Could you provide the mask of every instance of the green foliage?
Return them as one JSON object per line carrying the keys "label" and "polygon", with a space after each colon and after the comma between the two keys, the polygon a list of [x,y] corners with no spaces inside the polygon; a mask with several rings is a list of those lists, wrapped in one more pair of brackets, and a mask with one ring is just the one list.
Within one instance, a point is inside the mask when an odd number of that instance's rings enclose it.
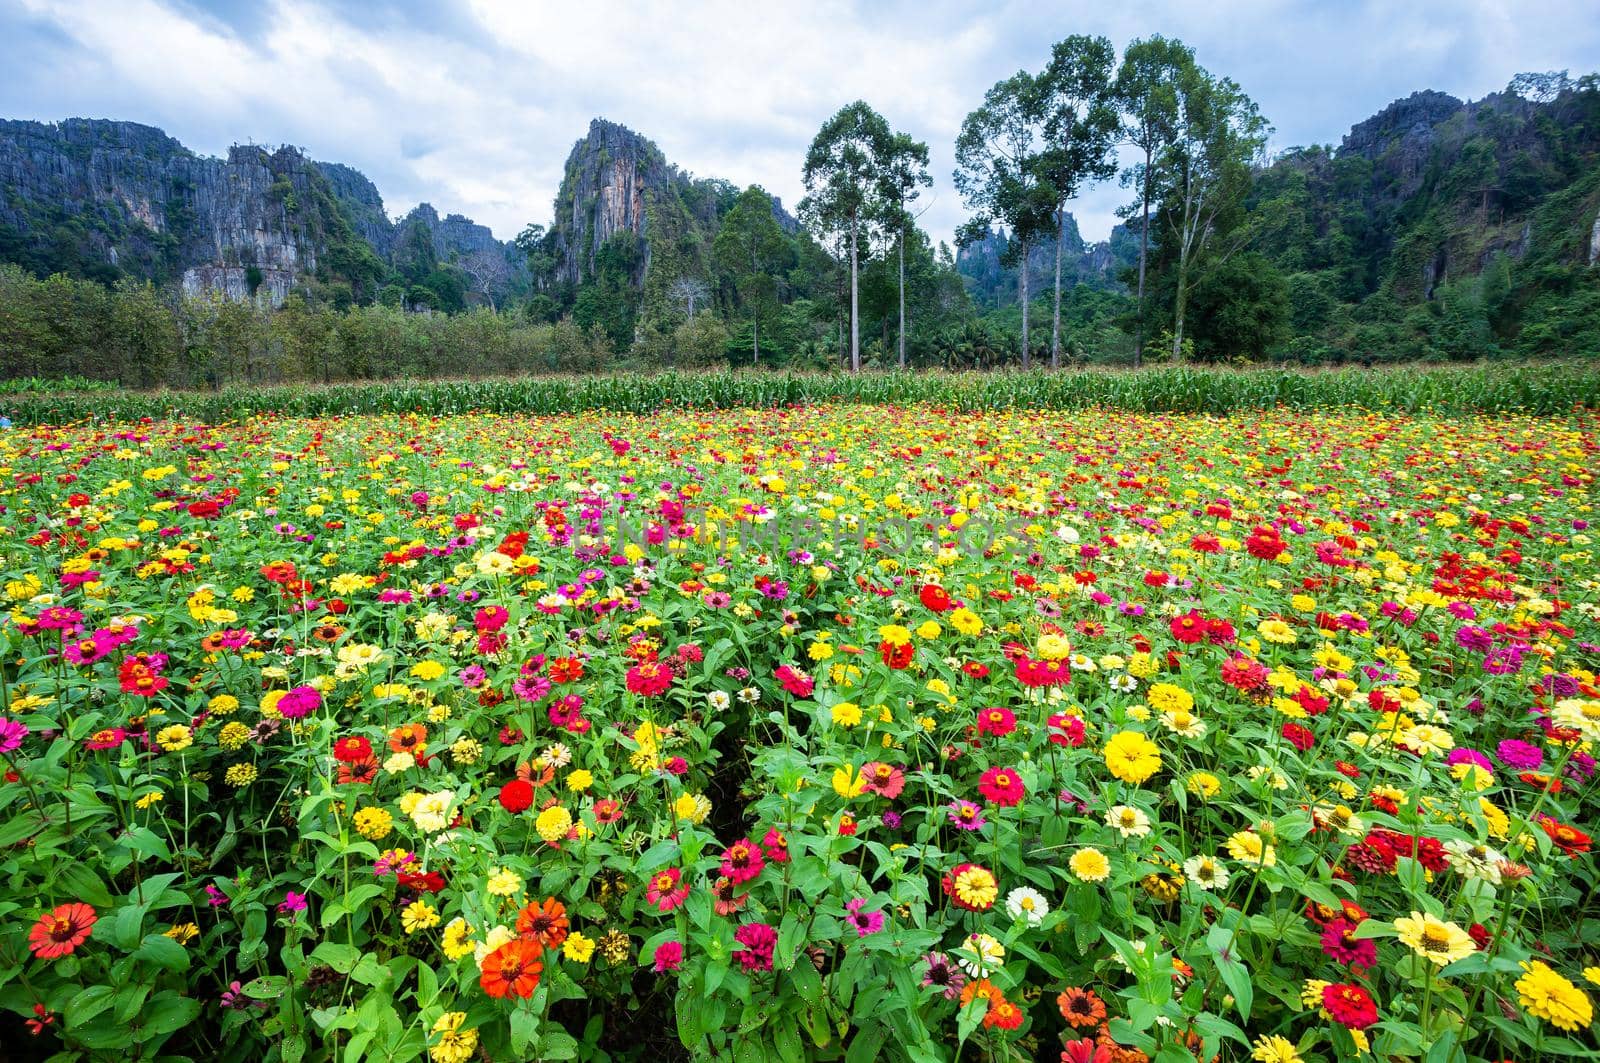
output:
{"label": "green foliage", "polygon": [[776,313],[779,293],[779,279],[787,270],[793,258],[792,249],[773,216],[771,196],[758,186],[752,185],[742,194],[723,220],[712,250],[713,261],[750,327],[751,363],[760,363],[760,327]]}
{"label": "green foliage", "polygon": [[[1075,409],[1098,407],[1146,412],[1216,413],[1283,407],[1308,410],[1347,407],[1408,412],[1565,414],[1600,403],[1600,369],[1590,362],[1312,371],[1286,368],[1221,369],[1195,366],[1164,366],[1135,371],[1092,369],[1022,373],[766,373],[758,371],[596,375],[605,354],[568,321],[536,332],[499,330],[496,316],[481,310],[451,318],[416,319],[382,308],[361,308],[339,325],[376,332],[383,341],[366,345],[388,359],[373,375],[405,365],[434,365],[443,352],[423,346],[409,357],[396,349],[427,340],[405,330],[409,320],[431,325],[473,322],[479,329],[470,341],[491,350],[497,364],[515,363],[517,369],[577,372],[586,375],[443,381],[395,380],[325,386],[230,386],[215,392],[98,392],[92,395],[31,393],[9,397],[7,412],[19,423],[60,423],[95,418],[176,417],[218,423],[262,413],[312,417],[346,413],[417,413],[430,416],[474,411],[544,413],[602,410],[650,413],[665,407],[720,409],[837,403],[903,406],[920,402],[959,412],[1034,408]],[[994,365],[1015,338],[972,322],[942,345],[953,365]],[[725,334],[712,318],[683,327],[699,330],[699,350],[711,352]]]}

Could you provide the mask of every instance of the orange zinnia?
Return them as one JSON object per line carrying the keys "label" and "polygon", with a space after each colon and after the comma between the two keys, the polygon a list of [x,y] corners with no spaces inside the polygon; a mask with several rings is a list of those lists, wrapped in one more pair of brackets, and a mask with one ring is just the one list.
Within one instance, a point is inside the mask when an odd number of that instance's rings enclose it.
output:
{"label": "orange zinnia", "polygon": [[41,917],[29,932],[29,949],[41,959],[52,959],[70,954],[87,939],[97,919],[94,909],[83,902],[72,902],[58,906]]}
{"label": "orange zinnia", "polygon": [[1091,990],[1087,990],[1077,987],[1070,987],[1058,995],[1057,1001],[1061,1014],[1067,1023],[1076,1028],[1085,1028],[1099,1025],[1106,1017],[1106,1008],[1104,1002]]}
{"label": "orange zinnia", "polygon": [[388,744],[392,751],[398,753],[416,753],[426,747],[427,733],[426,725],[419,723],[408,723],[396,728],[390,732]]}
{"label": "orange zinnia", "polygon": [[554,949],[561,947],[567,936],[569,923],[563,903],[553,898],[546,898],[542,903],[529,903],[519,913],[516,926],[519,934],[535,939],[543,946]]}
{"label": "orange zinnia", "polygon": [[539,983],[542,971],[541,946],[535,939],[519,938],[502,945],[484,958],[480,976],[480,985],[489,996],[499,999],[509,995],[526,998],[532,995]]}

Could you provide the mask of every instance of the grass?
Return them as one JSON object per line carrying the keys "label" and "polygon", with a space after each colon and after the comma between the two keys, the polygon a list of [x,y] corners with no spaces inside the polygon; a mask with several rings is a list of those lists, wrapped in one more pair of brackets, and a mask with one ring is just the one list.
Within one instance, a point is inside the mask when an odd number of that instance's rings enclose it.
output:
{"label": "grass", "polygon": [[256,386],[200,392],[61,391],[0,394],[0,411],[22,424],[149,418],[225,422],[259,414],[316,417],[345,414],[416,413],[433,416],[470,412],[543,413],[606,410],[646,413],[666,407],[719,409],[825,403],[926,404],[964,412],[990,409],[1111,407],[1143,412],[1224,413],[1239,409],[1355,407],[1410,412],[1563,414],[1600,406],[1600,363],[1569,362],[1522,365],[1420,366],[1378,369],[1225,368],[1165,366],[1133,371],[1089,369],[1057,372],[794,374],[742,371],[349,383],[324,386]]}

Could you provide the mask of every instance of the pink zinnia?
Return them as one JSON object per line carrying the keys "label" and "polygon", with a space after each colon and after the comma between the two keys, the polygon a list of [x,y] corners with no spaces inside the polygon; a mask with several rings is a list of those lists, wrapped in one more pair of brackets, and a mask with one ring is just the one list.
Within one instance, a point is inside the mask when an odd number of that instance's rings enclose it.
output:
{"label": "pink zinnia", "polygon": [[671,685],[675,677],[673,670],[666,665],[654,662],[643,662],[628,670],[626,677],[626,687],[632,693],[643,696],[654,696],[664,693]]}
{"label": "pink zinnia", "polygon": [[670,912],[683,904],[690,891],[689,884],[681,882],[681,871],[676,868],[668,868],[657,872],[651,877],[647,890],[647,901],[661,912]]}
{"label": "pink zinnia", "polygon": [[297,719],[306,716],[321,706],[322,702],[321,694],[316,688],[309,686],[297,686],[284,695],[276,705],[278,710],[285,719]]}
{"label": "pink zinnia", "polygon": [[751,923],[740,926],[735,933],[735,940],[747,948],[733,952],[733,956],[747,972],[771,970],[777,935],[773,927],[763,923]]}
{"label": "pink zinnia", "polygon": [[982,807],[974,802],[957,800],[949,804],[949,819],[952,824],[962,829],[972,831],[981,829],[985,824]]}
{"label": "pink zinnia", "polygon": [[882,911],[868,912],[862,911],[866,903],[865,899],[855,898],[846,904],[847,923],[855,928],[859,938],[864,938],[883,929],[885,917]]}
{"label": "pink zinnia", "polygon": [[1002,707],[990,707],[979,710],[977,726],[980,733],[997,737],[1005,736],[1015,730],[1016,723],[1014,714],[1009,710]]}
{"label": "pink zinnia", "polygon": [[1025,790],[1019,775],[1013,768],[995,767],[984,772],[980,779],[979,788],[986,800],[998,806],[1005,807],[1015,806],[1020,803],[1025,794]]}
{"label": "pink zinnia", "polygon": [[782,665],[776,669],[775,676],[788,693],[796,697],[809,697],[814,689],[814,680],[808,675],[788,665]]}
{"label": "pink zinnia", "polygon": [[667,941],[658,946],[655,950],[653,956],[654,964],[653,968],[656,973],[674,972],[680,969],[683,961],[683,945],[676,941]]}
{"label": "pink zinnia", "polygon": [[1052,744],[1075,747],[1081,747],[1086,739],[1086,725],[1082,718],[1065,714],[1054,714],[1048,717],[1047,723],[1050,730],[1049,740]]}
{"label": "pink zinnia", "polygon": [[902,793],[905,783],[904,773],[899,767],[881,762],[872,761],[864,764],[861,770],[863,779],[863,788],[865,792],[892,800]]}
{"label": "pink zinnia", "polygon": [[1354,968],[1369,968],[1375,965],[1377,960],[1376,942],[1371,939],[1357,939],[1352,936],[1357,925],[1345,919],[1335,919],[1323,928],[1321,947],[1326,956],[1338,962]]}
{"label": "pink zinnia", "polygon": [[742,884],[755,878],[763,869],[765,862],[760,849],[755,843],[746,839],[742,839],[729,846],[723,855],[721,863],[721,874],[727,878],[734,884]]}

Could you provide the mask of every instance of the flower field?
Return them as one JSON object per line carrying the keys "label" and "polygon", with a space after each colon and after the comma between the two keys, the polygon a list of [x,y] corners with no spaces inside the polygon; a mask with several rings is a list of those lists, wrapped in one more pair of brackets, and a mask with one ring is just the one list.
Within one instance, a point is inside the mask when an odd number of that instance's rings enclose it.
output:
{"label": "flower field", "polygon": [[1592,1000],[1600,975],[1594,800],[1600,724],[1600,589],[1592,528],[1600,433],[1591,417],[1255,409],[1215,415],[1024,409],[966,413],[930,405],[818,405],[654,413],[258,416],[223,425],[147,420],[0,431],[0,1046],[41,1058],[252,1060],[797,1059],[1059,1059],[1072,1063],[1599,1058]]}

